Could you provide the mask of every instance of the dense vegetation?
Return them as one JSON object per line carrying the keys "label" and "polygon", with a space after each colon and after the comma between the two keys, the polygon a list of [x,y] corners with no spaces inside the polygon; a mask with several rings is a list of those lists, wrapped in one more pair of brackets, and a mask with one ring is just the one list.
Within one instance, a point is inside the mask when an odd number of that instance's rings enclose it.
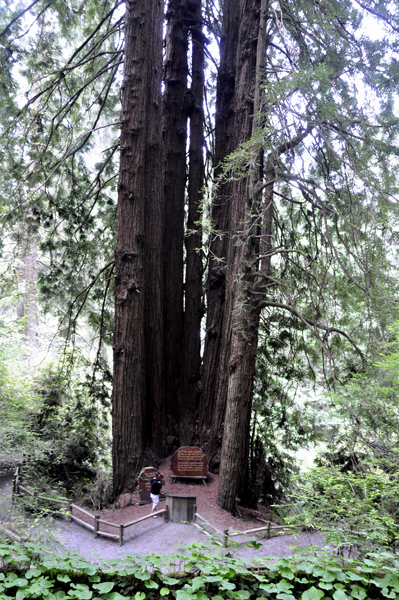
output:
{"label": "dense vegetation", "polygon": [[150,555],[144,559],[138,555],[125,555],[124,559],[111,560],[100,566],[88,562],[73,554],[41,554],[42,550],[29,543],[22,548],[16,544],[9,546],[0,544],[0,599],[45,598],[49,600],[65,600],[69,598],[80,600],[122,600],[126,598],[137,600],[155,600],[173,598],[177,600],[205,600],[210,597],[219,600],[265,600],[269,599],[288,600],[319,600],[330,598],[335,600],[397,598],[399,594],[398,562],[388,555],[373,555],[363,562],[347,559],[343,562],[325,557],[281,559],[276,561],[264,560],[254,560],[250,566],[231,556],[216,554],[202,544],[192,544],[185,553],[178,553],[168,556]]}
{"label": "dense vegetation", "polygon": [[[233,511],[237,494],[248,504],[279,504],[274,510],[280,519],[302,520],[309,527],[327,531],[336,550],[359,553],[397,547],[399,517],[398,460],[397,219],[398,119],[395,106],[398,82],[396,1],[384,8],[377,2],[280,2],[169,2],[166,17],[166,56],[162,56],[162,2],[147,2],[158,27],[144,12],[136,44],[138,2],[128,2],[126,15],[120,2],[37,1],[25,9],[7,1],[0,9],[1,89],[0,125],[1,145],[0,185],[1,251],[0,394],[0,461],[14,463],[25,451],[45,485],[61,485],[69,494],[80,479],[111,482],[111,467],[115,494],[131,487],[143,461],[159,461],[183,442],[201,444],[222,481],[219,504]],[[315,449],[315,466],[299,475],[296,454],[299,449]],[[112,368],[115,364],[113,392],[114,424],[112,461],[110,423]],[[132,107],[136,98],[143,99],[140,119]],[[122,75],[123,59],[137,75],[129,80],[129,66]]]}

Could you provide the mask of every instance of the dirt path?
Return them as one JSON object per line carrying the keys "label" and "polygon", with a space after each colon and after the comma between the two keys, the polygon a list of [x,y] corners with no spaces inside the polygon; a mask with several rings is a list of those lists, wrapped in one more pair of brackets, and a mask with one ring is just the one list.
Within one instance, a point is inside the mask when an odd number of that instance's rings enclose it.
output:
{"label": "dirt path", "polygon": [[[207,543],[208,539],[192,525],[176,523],[165,523],[161,517],[146,520],[125,531],[124,544],[121,548],[117,542],[103,538],[94,538],[93,533],[76,524],[63,519],[42,521],[39,532],[46,535],[50,541],[57,541],[68,548],[76,551],[86,558],[92,560],[116,558],[135,553],[145,555],[153,553],[168,554],[179,552],[185,544],[196,542]],[[216,506],[217,475],[210,475],[206,489],[201,483],[180,483],[172,484],[168,461],[159,467],[165,477],[165,489],[166,493],[193,495],[197,497],[197,509],[200,514],[216,527],[221,530],[231,527],[236,530],[245,530],[263,525],[252,517],[245,517],[242,510],[242,519],[238,519]],[[259,539],[262,545],[258,550],[241,546],[231,547],[226,550],[243,558],[274,556],[281,557],[292,555],[295,551],[292,546],[301,547],[324,544],[322,535],[302,533],[295,538],[291,536],[278,536],[269,540]],[[104,519],[117,523],[125,523],[150,512],[150,505],[139,506],[138,496],[133,494],[131,500],[134,504],[118,509],[109,509],[101,513]],[[11,498],[11,482],[9,477],[0,479],[0,516],[6,514]],[[221,552],[227,551],[218,547]],[[97,556],[91,556],[94,552]]]}

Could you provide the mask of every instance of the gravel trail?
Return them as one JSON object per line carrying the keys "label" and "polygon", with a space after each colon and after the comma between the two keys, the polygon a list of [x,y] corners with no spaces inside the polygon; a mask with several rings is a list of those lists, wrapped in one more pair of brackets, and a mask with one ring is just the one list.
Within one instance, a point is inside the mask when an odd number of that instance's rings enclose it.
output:
{"label": "gravel trail", "polygon": [[[76,551],[87,559],[96,562],[102,559],[112,559],[122,557],[126,554],[139,554],[143,556],[153,553],[169,554],[181,551],[184,545],[194,542],[208,542],[207,538],[192,525],[176,523],[165,523],[161,517],[148,519],[125,531],[124,544],[121,548],[117,541],[109,540],[105,538],[95,538],[92,532],[66,519],[55,519],[43,520],[40,527],[41,533],[56,540],[64,547]],[[292,547],[304,547],[312,545],[323,546],[323,537],[318,534],[302,533],[296,537],[287,535],[259,540],[262,545],[258,550],[244,546],[230,547],[226,551],[236,556],[244,558],[263,557],[282,557],[289,556],[298,551]],[[12,480],[12,474],[0,476],[0,520],[6,521],[10,519]]]}

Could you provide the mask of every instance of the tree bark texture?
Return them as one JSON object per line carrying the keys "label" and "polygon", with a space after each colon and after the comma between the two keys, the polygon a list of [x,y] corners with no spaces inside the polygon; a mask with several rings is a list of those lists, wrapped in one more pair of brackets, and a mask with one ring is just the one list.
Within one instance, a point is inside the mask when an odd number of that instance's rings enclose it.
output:
{"label": "tree bark texture", "polygon": [[[209,315],[214,321],[207,326],[207,337],[212,331],[214,340],[208,342],[205,351],[204,364],[207,368],[204,386],[204,402],[209,402],[207,410],[209,419],[208,440],[204,447],[213,470],[219,468],[228,389],[229,365],[232,344],[233,312],[236,308],[237,280],[238,274],[236,256],[237,250],[242,242],[237,234],[244,226],[247,212],[246,207],[247,183],[245,179],[236,180],[232,177],[222,187],[216,201],[219,206],[216,211],[223,215],[223,243],[214,244],[211,253],[214,267],[210,266],[208,285],[208,307]],[[235,54],[230,71],[232,97],[229,104],[231,130],[229,138],[233,147],[226,149],[226,154],[238,149],[242,143],[249,140],[253,131],[252,119],[254,110],[254,92],[259,14],[259,0],[236,0],[228,3],[231,14],[227,13],[226,33],[224,40],[226,47],[221,59],[230,55],[234,50]],[[221,265],[221,261],[225,262],[224,288],[211,293],[213,275],[217,264]],[[225,136],[222,122],[220,129],[215,132],[215,136]],[[224,68],[221,64],[221,87]],[[219,230],[216,220],[215,227]]]}
{"label": "tree bark texture", "polygon": [[162,139],[162,99],[161,88],[162,66],[162,23],[159,9],[152,13],[151,31],[155,33],[149,40],[148,68],[151,78],[152,93],[148,103],[145,158],[145,180],[147,188],[145,207],[145,293],[144,324],[146,359],[146,436],[149,458],[162,458],[165,454],[166,424],[164,347],[164,299],[163,274],[165,219],[165,210],[162,171],[163,158]]}
{"label": "tree bark texture", "polygon": [[163,128],[165,171],[164,190],[165,196],[164,279],[165,300],[164,309],[164,318],[166,381],[166,388],[168,413],[176,417],[181,404],[181,387],[180,383],[183,349],[184,274],[183,269],[184,223],[184,213],[186,177],[187,112],[185,103],[186,99],[188,66],[187,62],[188,34],[188,26],[186,0],[169,0],[167,13],[166,52],[164,71]]}
{"label": "tree bark texture", "polygon": [[[224,416],[215,415],[217,380],[220,367],[220,351],[223,328],[227,250],[229,242],[228,235],[232,186],[229,181],[219,185],[212,205],[211,218],[215,233],[210,240],[208,273],[206,290],[207,308],[205,345],[203,361],[202,391],[199,414],[199,440],[210,461],[210,469],[214,468],[214,455],[220,447],[221,437],[216,440],[211,438],[212,415],[218,419],[216,428],[218,432]],[[235,112],[236,63],[239,28],[239,0],[235,0],[224,5],[221,43],[220,47],[221,55],[217,83],[215,126],[215,151],[213,159],[215,166],[215,179],[221,174],[223,161],[236,147]]]}
{"label": "tree bark texture", "polygon": [[37,239],[36,235],[32,234],[26,245],[25,268],[25,297],[24,306],[25,326],[24,331],[26,340],[31,347],[36,346],[38,308],[37,307],[37,282],[38,274],[37,251]]}
{"label": "tree bark texture", "polygon": [[158,154],[152,155],[151,134],[148,142],[148,131],[154,131],[155,123],[149,123],[160,112],[154,109],[159,99],[161,80],[162,54],[156,56],[151,54],[159,51],[162,38],[163,0],[126,0],[125,31],[125,59],[122,89],[122,110],[120,171],[118,187],[118,231],[115,261],[115,314],[113,347],[114,353],[113,418],[113,489],[115,495],[133,487],[137,473],[142,465],[146,440],[146,411],[153,407],[146,407],[147,355],[144,320],[149,291],[147,278],[153,276],[145,270],[149,263],[146,256],[152,240],[147,236],[148,217],[146,213],[154,189],[148,177],[161,170],[161,164],[157,164]]}
{"label": "tree bark texture", "polygon": [[[229,288],[228,304],[231,317],[231,333],[228,366],[226,410],[221,454],[218,505],[231,512],[235,511],[236,496],[245,479],[248,457],[253,387],[257,349],[260,306],[253,293],[259,266],[260,237],[263,217],[268,224],[270,205],[264,216],[262,209],[263,152],[260,150],[247,180],[245,195],[237,200],[236,208],[238,219],[233,222],[239,231],[233,250],[234,258],[231,264],[231,284]],[[254,102],[253,106],[252,135],[255,134],[260,122],[262,80],[266,41],[266,0],[253,3],[248,18],[248,30],[246,34],[257,40],[256,48],[252,47],[250,55],[256,59],[252,64],[254,69],[252,77]],[[248,84],[251,71],[249,67],[242,81]]]}
{"label": "tree bark texture", "polygon": [[181,393],[179,437],[181,445],[190,445],[193,438],[199,395],[198,383],[200,379],[201,355],[201,340],[200,335],[203,306],[202,289],[202,233],[198,223],[202,217],[200,207],[204,182],[204,138],[203,123],[204,119],[203,108],[204,84],[204,36],[202,30],[202,0],[195,0],[191,5],[190,17],[192,49],[191,72],[191,86],[187,95],[187,105],[190,123],[189,167],[187,203],[188,208],[185,243],[186,255],[185,299],[184,308],[184,344]]}

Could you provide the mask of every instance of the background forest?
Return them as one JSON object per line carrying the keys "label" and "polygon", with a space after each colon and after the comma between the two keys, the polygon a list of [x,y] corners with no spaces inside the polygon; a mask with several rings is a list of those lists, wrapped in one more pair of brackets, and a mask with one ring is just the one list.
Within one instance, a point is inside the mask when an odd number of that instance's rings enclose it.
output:
{"label": "background forest", "polygon": [[35,473],[73,493],[83,484],[100,505],[133,486],[143,464],[157,464],[181,445],[199,444],[208,455],[211,469],[220,475],[219,505],[234,512],[237,495],[248,506],[273,505],[279,519],[302,519],[309,527],[329,530],[337,548],[396,548],[399,524],[398,451],[398,156],[399,14],[397,2],[217,0],[125,1],[35,0],[30,4],[6,0],[0,7],[0,218],[1,222],[0,341],[0,462],[13,464],[24,453],[31,455]]}

